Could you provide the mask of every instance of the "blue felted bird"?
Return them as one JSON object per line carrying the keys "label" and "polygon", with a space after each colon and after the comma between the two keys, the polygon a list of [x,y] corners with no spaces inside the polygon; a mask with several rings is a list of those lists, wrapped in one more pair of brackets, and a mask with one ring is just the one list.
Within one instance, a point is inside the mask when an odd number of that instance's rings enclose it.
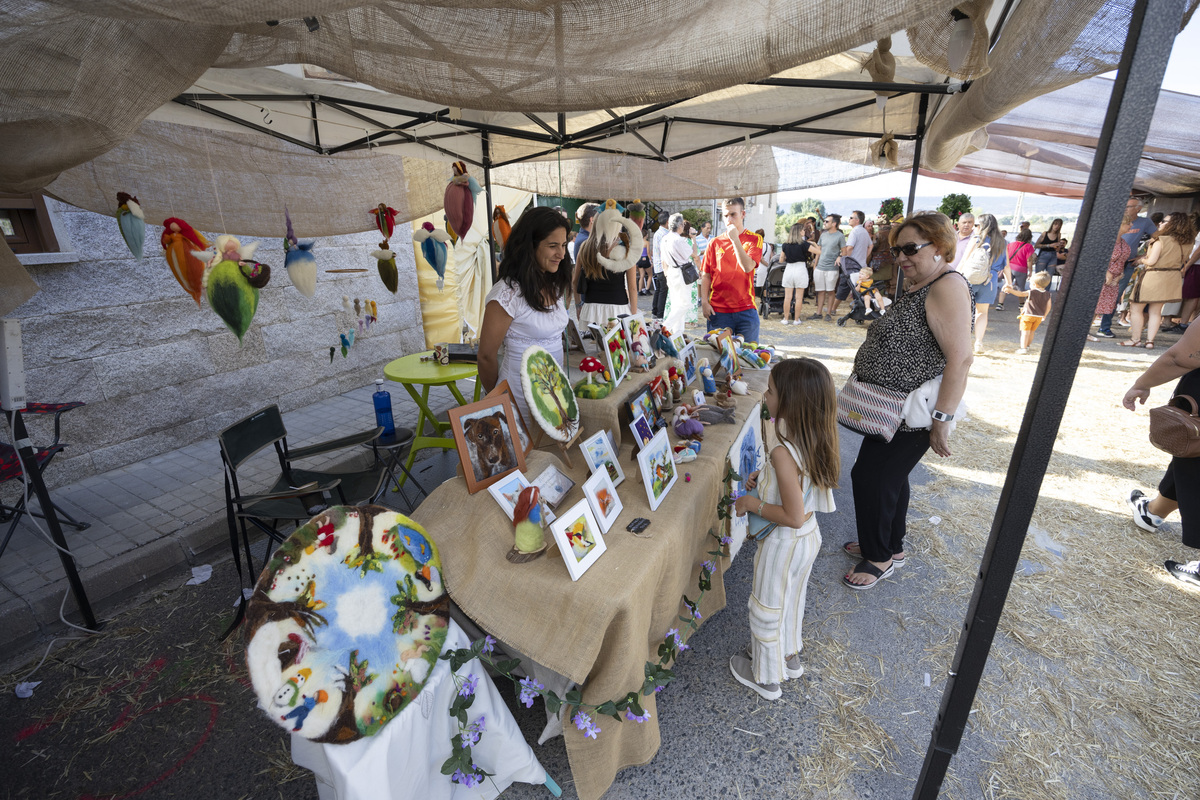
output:
{"label": "blue felted bird", "polygon": [[145,233],[145,225],[144,216],[136,197],[124,192],[118,192],[117,198],[118,204],[117,219],[119,228],[122,236],[133,255],[140,260],[143,256]]}
{"label": "blue felted bird", "polygon": [[444,277],[447,263],[448,249],[446,242],[450,241],[450,237],[444,232],[436,229],[431,222],[425,222],[422,226],[413,236],[413,241],[420,244],[421,254],[438,275],[437,282],[438,289],[442,291],[444,284]]}

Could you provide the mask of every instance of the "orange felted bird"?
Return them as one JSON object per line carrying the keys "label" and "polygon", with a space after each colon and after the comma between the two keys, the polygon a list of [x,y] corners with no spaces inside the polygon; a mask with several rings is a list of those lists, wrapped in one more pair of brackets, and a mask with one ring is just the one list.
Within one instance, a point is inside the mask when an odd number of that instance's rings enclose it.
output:
{"label": "orange felted bird", "polygon": [[505,209],[503,205],[496,205],[493,211],[493,234],[500,247],[504,247],[511,231],[511,225]]}
{"label": "orange felted bird", "polygon": [[206,238],[180,218],[169,218],[163,221],[164,230],[161,239],[164,254],[174,276],[184,290],[191,295],[199,308],[203,289],[203,279],[206,263],[192,253],[195,251],[205,251],[210,245]]}

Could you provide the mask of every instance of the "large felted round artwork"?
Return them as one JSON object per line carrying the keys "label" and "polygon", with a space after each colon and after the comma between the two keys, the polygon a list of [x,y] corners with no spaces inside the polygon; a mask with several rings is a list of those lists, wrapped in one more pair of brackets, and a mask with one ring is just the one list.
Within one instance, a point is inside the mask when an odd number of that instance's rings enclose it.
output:
{"label": "large felted round artwork", "polygon": [[531,413],[541,428],[552,438],[562,442],[570,442],[579,430],[579,412],[572,389],[559,363],[549,351],[537,345],[532,345],[524,351],[522,358],[521,378],[523,391],[528,403]]}
{"label": "large felted round artwork", "polygon": [[247,663],[259,704],[278,725],[308,739],[328,743],[346,743],[375,733],[416,698],[441,653],[449,617],[449,600],[441,581],[439,551],[419,524],[381,506],[335,506],[298,528],[279,548],[260,577],[247,607]]}

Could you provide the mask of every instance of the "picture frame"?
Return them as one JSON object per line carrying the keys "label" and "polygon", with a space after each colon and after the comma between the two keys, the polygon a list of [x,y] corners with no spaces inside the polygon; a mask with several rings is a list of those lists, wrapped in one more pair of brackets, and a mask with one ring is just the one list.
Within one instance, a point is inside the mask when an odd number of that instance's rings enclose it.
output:
{"label": "picture frame", "polygon": [[[765,450],[761,437],[761,402],[752,409],[731,445],[727,458],[729,467],[740,476],[742,480],[733,480],[730,488],[732,497],[736,498],[745,494],[745,479],[750,472],[761,469],[765,461]],[[737,554],[744,543],[748,532],[748,515],[738,516],[730,516],[730,555],[731,559]]]}
{"label": "picture frame", "polygon": [[530,485],[536,486],[540,492],[543,503],[552,508],[557,507],[575,485],[575,482],[564,473],[557,466],[550,464],[539,475],[529,481]]}
{"label": "picture frame", "polygon": [[559,515],[551,525],[551,531],[573,582],[577,581],[599,558],[607,549],[600,526],[588,501],[585,497]]}
{"label": "picture frame", "polygon": [[578,350],[586,355],[587,351],[580,333],[574,319],[568,318],[568,323],[566,329],[568,351],[573,351]]}
{"label": "picture frame", "polygon": [[682,332],[674,333],[670,336],[670,343],[681,356],[684,349],[687,345],[685,338]]}
{"label": "picture frame", "polygon": [[650,442],[638,452],[637,459],[651,510],[657,510],[678,479],[678,470],[673,458],[666,429],[659,431]]}
{"label": "picture frame", "polygon": [[661,413],[666,397],[666,383],[661,376],[657,376],[652,379],[648,385],[650,389],[655,408]]}
{"label": "picture frame", "polygon": [[645,416],[639,416],[629,423],[629,427],[634,436],[634,440],[639,448],[645,447],[654,436],[654,432]]}
{"label": "picture frame", "polygon": [[516,502],[521,491],[530,485],[530,482],[520,470],[505,476],[487,487],[488,491],[507,516],[511,522],[514,518]]}
{"label": "picture frame", "polygon": [[[512,405],[515,412],[519,438],[524,455],[527,456],[531,450],[533,440],[519,406],[514,401]],[[484,398],[502,395],[508,395],[511,400],[512,394],[511,388],[507,380],[501,380]]]}
{"label": "picture frame", "polygon": [[684,347],[680,352],[680,359],[683,364],[682,374],[685,388],[691,385],[697,376],[698,372],[698,357],[696,351],[696,341],[693,340]]}
{"label": "picture frame", "polygon": [[[628,374],[630,365],[630,357],[622,337],[623,329],[619,324],[607,329],[595,323],[591,323],[589,327],[601,350],[601,358],[608,368],[612,378],[614,390]],[[611,347],[615,342],[616,348]]]}
{"label": "picture frame", "polygon": [[591,475],[583,486],[583,492],[592,509],[603,534],[607,534],[623,509],[623,504],[610,478],[605,470],[599,470]]}
{"label": "picture frame", "polygon": [[644,314],[640,312],[635,314],[624,315],[620,318],[626,334],[626,340],[632,363],[633,350],[636,343],[640,343],[642,354],[646,356],[648,361],[654,359],[651,351],[649,331]]}
{"label": "picture frame", "polygon": [[646,416],[653,431],[666,426],[661,414],[655,404],[653,394],[649,385],[644,385],[627,400],[627,406],[630,412],[630,420],[635,420],[640,416]]}
{"label": "picture frame", "polygon": [[616,448],[607,430],[601,430],[579,444],[590,472],[605,471],[608,475],[614,488],[624,482],[625,476],[616,454]]}
{"label": "picture frame", "polygon": [[516,427],[517,414],[511,396],[499,393],[470,404],[449,408],[448,417],[469,493],[474,493],[498,481],[514,471],[524,471],[526,464]]}

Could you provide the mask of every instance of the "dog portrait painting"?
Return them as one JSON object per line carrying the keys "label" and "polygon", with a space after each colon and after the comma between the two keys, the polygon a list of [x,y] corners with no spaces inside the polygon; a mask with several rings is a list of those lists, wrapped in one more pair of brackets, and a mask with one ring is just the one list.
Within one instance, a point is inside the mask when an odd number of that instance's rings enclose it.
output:
{"label": "dog portrait painting", "polygon": [[488,397],[479,402],[452,409],[449,414],[464,476],[472,493],[489,485],[516,470],[524,468],[524,452],[517,438],[516,415],[509,395]]}

